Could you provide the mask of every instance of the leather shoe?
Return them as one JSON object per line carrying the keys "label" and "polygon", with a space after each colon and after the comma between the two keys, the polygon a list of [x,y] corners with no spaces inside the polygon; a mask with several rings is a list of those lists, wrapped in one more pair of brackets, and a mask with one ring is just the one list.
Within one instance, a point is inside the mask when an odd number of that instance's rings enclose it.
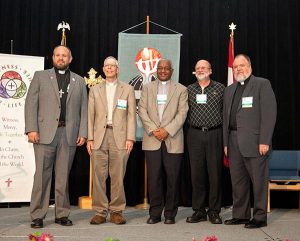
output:
{"label": "leather shoe", "polygon": [[69,217],[64,217],[60,218],[56,218],[55,220],[55,223],[59,224],[63,226],[72,226],[73,224],[71,220],[69,219],[67,218]]}
{"label": "leather shoe", "polygon": [[212,212],[214,213],[210,213],[208,214],[209,220],[212,224],[222,224],[222,220],[218,213]]}
{"label": "leather shoe", "polygon": [[31,228],[43,228],[43,219],[38,218],[33,220],[32,219]]}
{"label": "leather shoe", "polygon": [[164,222],[164,224],[175,224],[175,218],[166,218]]}
{"label": "leather shoe", "polygon": [[147,221],[147,224],[155,224],[159,222],[161,222],[161,218],[159,217],[149,217]]}
{"label": "leather shoe", "polygon": [[106,222],[106,218],[105,217],[98,215],[96,215],[91,219],[90,224],[93,224],[98,225]]}
{"label": "leather shoe", "polygon": [[245,228],[252,229],[263,227],[267,226],[267,222],[266,221],[262,222],[259,222],[254,219],[250,220],[246,225],[245,223]]}
{"label": "leather shoe", "polygon": [[121,225],[126,223],[126,219],[125,218],[122,214],[121,212],[114,212],[110,213],[110,222],[118,225]]}
{"label": "leather shoe", "polygon": [[231,218],[233,219],[225,220],[224,224],[227,225],[234,225],[245,224],[249,223],[249,219],[245,219]]}
{"label": "leather shoe", "polygon": [[197,223],[202,221],[206,221],[207,219],[207,215],[205,211],[197,211],[195,212],[194,212],[192,216],[188,217],[187,216],[186,222],[191,223]]}

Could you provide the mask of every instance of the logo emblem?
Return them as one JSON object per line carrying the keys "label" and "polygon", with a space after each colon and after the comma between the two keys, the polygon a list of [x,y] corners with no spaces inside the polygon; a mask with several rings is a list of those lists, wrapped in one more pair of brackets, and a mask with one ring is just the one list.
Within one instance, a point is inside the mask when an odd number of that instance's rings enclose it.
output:
{"label": "logo emblem", "polygon": [[23,97],[26,93],[27,89],[26,85],[22,79],[22,78],[18,72],[14,71],[8,71],[2,74],[0,81],[0,97],[5,98],[9,98],[18,99]]}

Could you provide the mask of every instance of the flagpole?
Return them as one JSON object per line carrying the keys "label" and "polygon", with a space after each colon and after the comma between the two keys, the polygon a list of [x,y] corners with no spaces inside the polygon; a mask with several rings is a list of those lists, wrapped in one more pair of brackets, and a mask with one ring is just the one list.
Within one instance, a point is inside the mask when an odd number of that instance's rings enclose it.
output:
{"label": "flagpole", "polygon": [[[148,198],[148,194],[147,185],[148,187],[147,180],[147,168],[146,159],[144,159],[144,200],[142,204],[140,204],[136,205],[136,208],[141,209],[149,209]],[[146,34],[149,34],[150,32],[150,21],[149,14],[146,18]]]}

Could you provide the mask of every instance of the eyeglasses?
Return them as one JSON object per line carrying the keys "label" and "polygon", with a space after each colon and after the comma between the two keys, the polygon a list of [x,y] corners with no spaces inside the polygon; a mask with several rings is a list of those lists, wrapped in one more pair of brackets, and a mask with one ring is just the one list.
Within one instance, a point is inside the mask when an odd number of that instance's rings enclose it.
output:
{"label": "eyeglasses", "polygon": [[107,64],[103,66],[106,68],[113,67],[117,67],[117,65],[113,64]]}
{"label": "eyeglasses", "polygon": [[196,68],[198,70],[207,70],[205,69],[209,70],[211,68],[209,67],[203,67],[205,66]]}
{"label": "eyeglasses", "polygon": [[173,69],[169,67],[157,67],[157,71],[163,71],[161,70],[170,71]]}

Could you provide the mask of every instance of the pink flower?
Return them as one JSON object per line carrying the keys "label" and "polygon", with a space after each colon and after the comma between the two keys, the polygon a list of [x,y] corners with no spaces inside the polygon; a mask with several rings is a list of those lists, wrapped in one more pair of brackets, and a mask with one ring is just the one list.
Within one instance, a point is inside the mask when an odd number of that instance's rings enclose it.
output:
{"label": "pink flower", "polygon": [[33,234],[29,234],[28,237],[30,241],[53,241],[53,236],[49,234],[44,233],[40,234],[42,233],[38,231],[39,232],[34,232]]}
{"label": "pink flower", "polygon": [[41,238],[41,241],[53,241],[53,236],[49,234],[43,233],[42,234],[40,238]]}
{"label": "pink flower", "polygon": [[208,236],[202,239],[202,241],[218,241],[217,237],[213,235],[214,236]]}

